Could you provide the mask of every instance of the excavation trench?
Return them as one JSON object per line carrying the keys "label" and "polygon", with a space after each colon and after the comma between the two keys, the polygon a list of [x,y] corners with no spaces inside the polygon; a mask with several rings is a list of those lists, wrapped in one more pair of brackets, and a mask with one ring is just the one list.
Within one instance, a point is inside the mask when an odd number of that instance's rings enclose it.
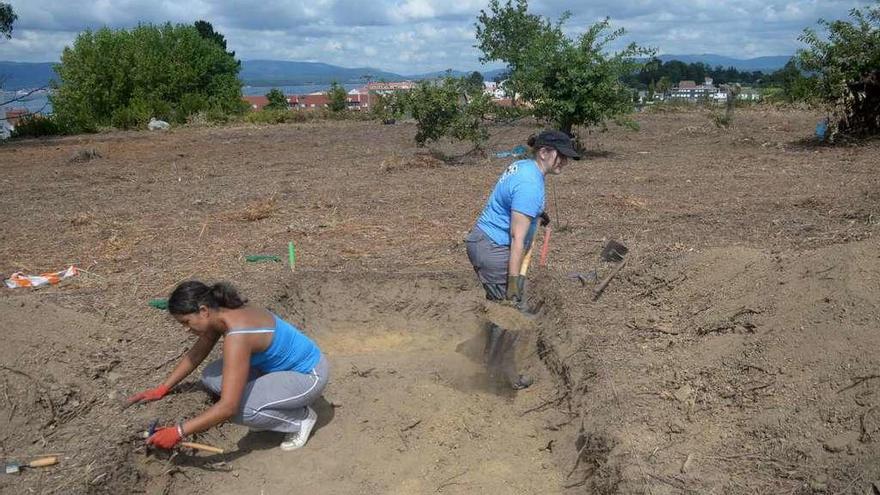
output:
{"label": "excavation trench", "polygon": [[[226,455],[208,455],[182,451],[173,456],[145,451],[138,434],[151,419],[170,421],[193,416],[211,403],[193,375],[164,400],[119,411],[120,392],[161,379],[174,363],[157,368],[154,361],[134,362],[157,351],[138,347],[154,337],[135,337],[106,325],[93,315],[32,301],[30,296],[0,302],[11,316],[29,321],[29,327],[14,329],[12,337],[17,349],[8,348],[3,373],[10,401],[0,408],[17,429],[4,431],[6,455],[61,451],[60,466],[2,480],[3,491],[15,492],[31,488],[65,493],[114,492],[136,486],[145,493],[290,493],[293,489],[321,493],[531,493],[560,491],[566,480],[546,428],[553,408],[544,405],[546,398],[556,396],[565,383],[542,363],[542,327],[521,334],[516,346],[518,371],[535,377],[537,383],[525,391],[513,391],[503,375],[487,372],[483,354],[488,324],[478,309],[484,297],[469,273],[422,275],[277,273],[260,275],[240,285],[254,304],[262,304],[303,328],[322,348],[331,363],[331,382],[318,404],[319,424],[306,448],[292,453],[278,450],[279,435],[226,424],[198,436],[195,440],[227,449]],[[189,343],[176,325],[168,327],[170,337]],[[172,357],[180,350],[168,342],[163,352]],[[127,358],[112,357],[125,351]]]}

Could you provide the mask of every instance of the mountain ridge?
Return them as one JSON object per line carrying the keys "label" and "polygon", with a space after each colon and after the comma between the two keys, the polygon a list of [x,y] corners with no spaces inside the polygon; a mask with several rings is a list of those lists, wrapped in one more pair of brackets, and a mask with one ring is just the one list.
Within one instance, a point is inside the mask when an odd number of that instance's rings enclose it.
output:
{"label": "mountain ridge", "polygon": [[[390,82],[406,80],[430,79],[444,76],[448,71],[437,71],[417,74],[405,75],[369,67],[359,67],[349,68],[318,62],[285,61],[256,59],[243,61],[240,77],[244,84],[250,86],[275,86],[321,84],[329,84],[334,80],[340,83],[362,83],[382,80]],[[47,86],[56,76],[53,70],[54,62],[37,63],[0,61],[0,79],[4,90],[15,90]],[[772,56],[741,59],[711,54],[690,55],[686,54],[657,55],[661,61],[679,60],[685,63],[703,62],[712,67],[720,65],[726,68],[732,66],[740,70],[769,72],[782,68],[791,56]],[[505,71],[502,69],[490,69],[481,71],[486,80],[493,80]],[[450,74],[457,77],[465,76],[473,72],[452,70]]]}

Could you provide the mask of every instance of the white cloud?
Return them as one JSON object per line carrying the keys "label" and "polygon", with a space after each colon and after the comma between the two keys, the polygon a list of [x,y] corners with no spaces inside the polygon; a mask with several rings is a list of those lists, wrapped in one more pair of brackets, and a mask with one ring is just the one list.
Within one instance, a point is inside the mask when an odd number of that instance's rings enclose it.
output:
{"label": "white cloud", "polygon": [[[10,41],[0,41],[0,60],[35,61],[55,61],[79,31],[101,27],[128,28],[143,22],[192,22],[201,18],[209,21],[227,37],[229,47],[242,59],[314,60],[346,66],[371,66],[404,74],[453,68],[464,70],[479,69],[479,52],[474,47],[474,23],[480,10],[486,8],[486,0],[65,0],[9,0],[19,17]],[[596,20],[610,17],[613,25],[627,28],[627,34],[619,45],[631,41],[658,48],[661,53],[709,53],[745,57],[793,53],[800,45],[797,39],[803,28],[815,26],[819,18],[833,19],[845,17],[851,8],[866,5],[868,0],[690,0],[683,2],[664,0],[595,0],[575,3],[568,0],[532,0],[530,10],[555,20],[566,10],[573,12],[566,31],[575,36]]]}

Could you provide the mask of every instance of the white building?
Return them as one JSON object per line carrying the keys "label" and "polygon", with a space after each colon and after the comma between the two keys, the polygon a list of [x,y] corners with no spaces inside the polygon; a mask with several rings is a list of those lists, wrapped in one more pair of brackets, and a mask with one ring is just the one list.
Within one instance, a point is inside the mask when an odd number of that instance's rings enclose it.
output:
{"label": "white building", "polygon": [[503,99],[508,97],[504,88],[504,81],[497,83],[493,81],[484,81],[484,93],[488,94],[494,99]]}
{"label": "white building", "polygon": [[[679,99],[691,101],[698,101],[702,99],[710,99],[716,101],[720,101],[716,95],[724,92],[720,89],[714,86],[712,78],[707,77],[703,84],[698,85],[693,81],[686,80],[682,81],[670,91],[670,99]],[[726,100],[726,93],[724,96],[722,101]]]}

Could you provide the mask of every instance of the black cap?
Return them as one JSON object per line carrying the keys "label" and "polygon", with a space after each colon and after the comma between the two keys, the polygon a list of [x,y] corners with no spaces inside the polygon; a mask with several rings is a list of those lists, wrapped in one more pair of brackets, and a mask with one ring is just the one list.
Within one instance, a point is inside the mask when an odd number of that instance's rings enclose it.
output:
{"label": "black cap", "polygon": [[571,138],[566,134],[562,132],[553,130],[545,130],[536,136],[534,143],[534,148],[539,148],[543,146],[554,148],[561,154],[575,160],[580,160],[581,157],[574,148]]}

